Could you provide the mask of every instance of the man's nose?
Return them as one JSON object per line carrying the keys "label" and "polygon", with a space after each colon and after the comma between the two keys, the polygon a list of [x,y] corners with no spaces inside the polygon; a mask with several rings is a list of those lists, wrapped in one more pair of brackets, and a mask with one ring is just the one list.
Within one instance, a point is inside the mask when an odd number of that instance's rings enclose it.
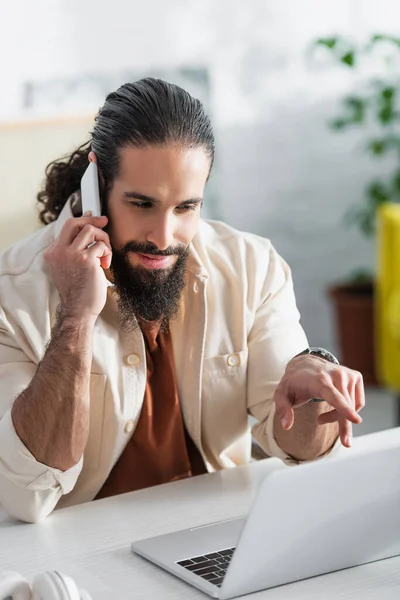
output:
{"label": "man's nose", "polygon": [[164,215],[155,221],[154,221],[150,230],[147,235],[147,241],[152,243],[157,246],[160,251],[165,250],[174,244],[173,216],[168,215]]}

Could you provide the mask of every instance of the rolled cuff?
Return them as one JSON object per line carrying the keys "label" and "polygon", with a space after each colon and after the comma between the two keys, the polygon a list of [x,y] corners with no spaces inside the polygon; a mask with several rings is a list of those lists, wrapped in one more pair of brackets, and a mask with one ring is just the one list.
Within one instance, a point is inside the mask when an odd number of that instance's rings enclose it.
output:
{"label": "rolled cuff", "polygon": [[61,488],[62,494],[66,494],[72,490],[82,469],[83,463],[83,457],[72,467],[65,471],[50,467],[36,460],[32,454],[23,443],[16,432],[12,420],[10,408],[4,415],[0,421],[0,476],[6,477],[17,485],[33,491],[43,491]]}
{"label": "rolled cuff", "polygon": [[[266,420],[262,423],[257,423],[252,429],[252,433],[253,437],[257,443],[264,451],[268,456],[280,458],[282,460],[288,465],[294,465],[309,461],[301,461],[294,458],[281,449],[275,438],[274,433],[275,404],[273,401],[270,412]],[[341,447],[340,438],[338,437],[330,448],[323,454],[312,460],[318,460],[326,457],[329,455],[335,455],[339,452]]]}

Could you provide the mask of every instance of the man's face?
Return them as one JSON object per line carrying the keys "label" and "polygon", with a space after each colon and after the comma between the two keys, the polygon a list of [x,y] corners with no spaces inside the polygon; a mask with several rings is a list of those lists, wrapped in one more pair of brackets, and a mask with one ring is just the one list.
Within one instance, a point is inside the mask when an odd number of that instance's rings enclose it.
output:
{"label": "man's face", "polygon": [[183,286],[188,247],[194,237],[199,223],[201,203],[210,168],[210,159],[203,148],[188,149],[169,146],[141,148],[128,147],[120,151],[120,169],[109,193],[107,207],[109,222],[107,229],[113,249],[112,271],[121,299],[123,313],[134,313],[136,317],[152,321],[171,317],[176,310]]}

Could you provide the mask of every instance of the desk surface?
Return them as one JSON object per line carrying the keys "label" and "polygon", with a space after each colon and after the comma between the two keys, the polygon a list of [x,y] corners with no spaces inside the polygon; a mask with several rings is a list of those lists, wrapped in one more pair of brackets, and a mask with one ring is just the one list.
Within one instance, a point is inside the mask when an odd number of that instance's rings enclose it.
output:
{"label": "desk surface", "polygon": [[[92,595],[94,600],[132,600],[139,599],[188,600],[195,599],[204,600],[207,596],[141,558],[130,553],[130,542],[153,535],[247,514],[256,490],[262,478],[273,470],[285,467],[275,458],[237,468],[56,511],[45,521],[39,524],[31,525],[0,518],[0,570],[16,570],[30,579],[37,573],[47,570],[58,570],[73,577],[80,587],[86,588]],[[400,596],[400,557],[334,573],[246,596],[248,598],[274,600],[334,600],[360,599],[398,600]]]}

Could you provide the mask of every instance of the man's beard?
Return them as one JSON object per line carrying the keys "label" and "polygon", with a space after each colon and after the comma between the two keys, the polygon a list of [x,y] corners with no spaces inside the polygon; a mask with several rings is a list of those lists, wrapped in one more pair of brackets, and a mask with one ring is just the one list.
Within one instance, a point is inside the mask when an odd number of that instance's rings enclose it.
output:
{"label": "man's beard", "polygon": [[[182,245],[162,251],[158,250],[155,245],[131,241],[120,250],[113,249],[112,263],[110,267],[119,298],[118,304],[123,327],[128,330],[136,329],[143,322],[158,322],[161,330],[166,330],[170,321],[178,314],[182,292],[185,285],[186,266],[190,248]],[[173,266],[167,269],[147,269],[141,266],[132,266],[129,260],[129,252],[160,256],[178,255],[178,259]]]}

